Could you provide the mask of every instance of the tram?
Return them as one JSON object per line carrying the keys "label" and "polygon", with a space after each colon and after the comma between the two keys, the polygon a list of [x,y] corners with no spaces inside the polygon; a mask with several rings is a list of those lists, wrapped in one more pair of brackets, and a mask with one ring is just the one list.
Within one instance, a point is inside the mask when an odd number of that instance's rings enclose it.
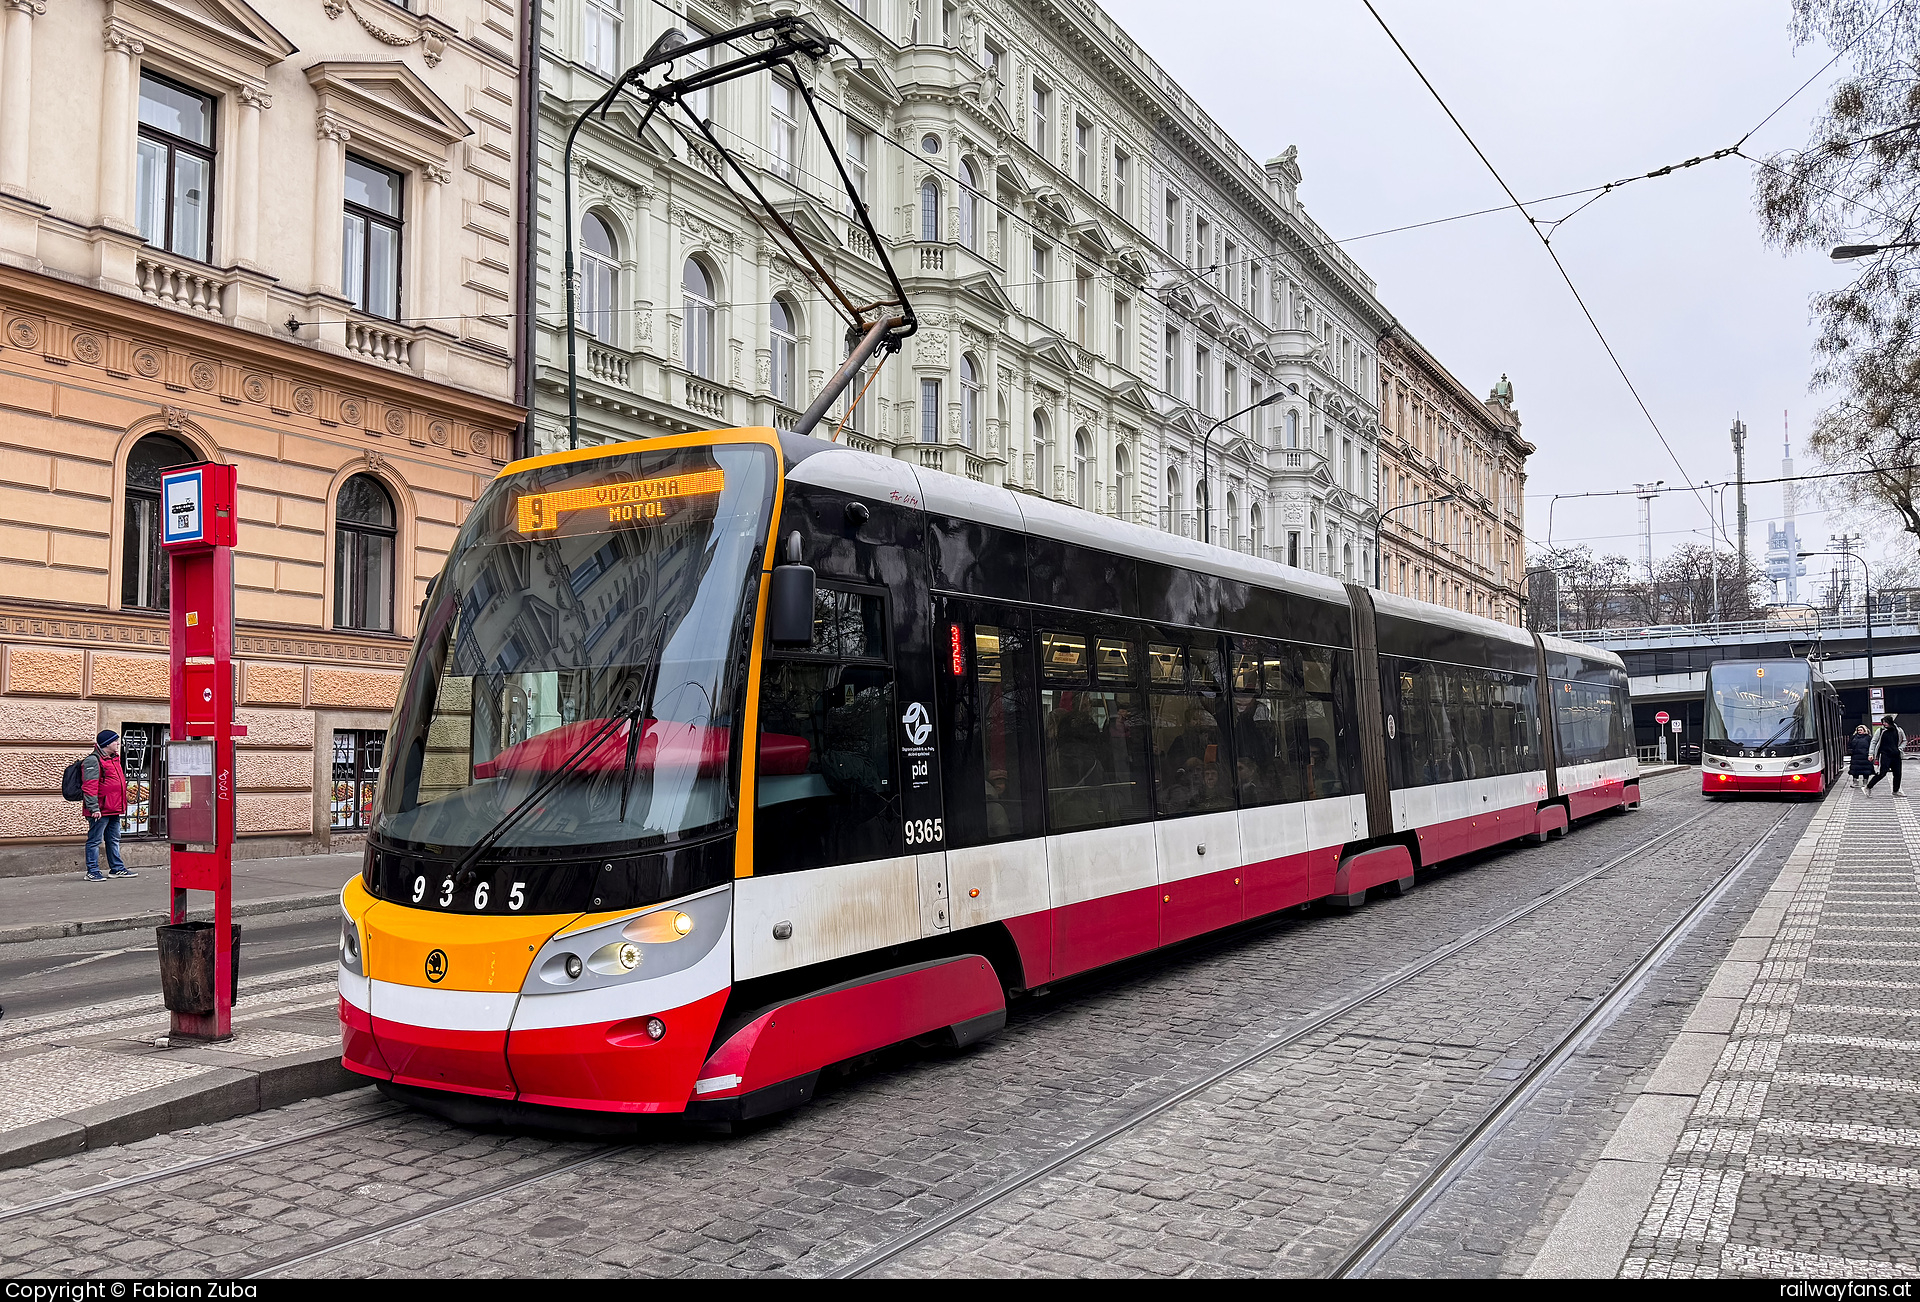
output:
{"label": "tram", "polygon": [[1846,737],[1838,692],[1811,662],[1795,659],[1717,661],[1707,669],[1701,788],[1707,796],[1759,792],[1819,795],[1838,782],[1846,756]]}
{"label": "tram", "polygon": [[462,1120],[670,1113],[732,1122],[804,1104],[821,1070],[904,1040],[966,1046],[1003,1025],[1008,997],[1200,934],[1317,901],[1358,908],[1372,890],[1405,891],[1417,871],[1502,842],[1564,835],[1572,821],[1640,801],[1625,674],[1617,656],[808,437],[751,429],[682,435],[532,458],[507,466],[472,510],[428,596],[391,730],[362,872],[342,892],[340,1000],[344,1063],[395,1096]]}

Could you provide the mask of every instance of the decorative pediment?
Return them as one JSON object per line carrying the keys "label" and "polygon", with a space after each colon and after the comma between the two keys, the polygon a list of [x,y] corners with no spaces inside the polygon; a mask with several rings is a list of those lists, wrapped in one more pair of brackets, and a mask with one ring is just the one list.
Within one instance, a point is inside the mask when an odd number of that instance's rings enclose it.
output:
{"label": "decorative pediment", "polygon": [[1049,362],[1063,369],[1076,372],[1080,369],[1072,352],[1064,340],[1048,332],[1038,341],[1034,350],[1035,359]]}
{"label": "decorative pediment", "polygon": [[1083,248],[1104,260],[1115,253],[1116,247],[1100,222],[1084,221],[1071,226],[1068,232],[1069,236],[1078,241]]}
{"label": "decorative pediment", "polygon": [[1017,307],[1007,295],[997,279],[983,271],[962,279],[956,284],[959,291],[988,306],[999,318],[1003,319],[1017,312]]}
{"label": "decorative pediment", "polygon": [[1128,377],[1112,390],[1114,400],[1130,404],[1147,413],[1152,413],[1156,411],[1153,391],[1143,382],[1135,377]]}
{"label": "decorative pediment", "polygon": [[835,229],[820,216],[817,204],[807,199],[790,199],[773,205],[808,245],[817,250],[840,250],[843,246]]}
{"label": "decorative pediment", "polygon": [[1137,246],[1129,245],[1118,249],[1115,255],[1115,264],[1120,272],[1135,282],[1143,282],[1150,274],[1149,266],[1141,250]]}
{"label": "decorative pediment", "polygon": [[1009,154],[1001,154],[994,159],[994,169],[1002,186],[1012,189],[1017,195],[1030,196],[1034,188],[1029,178],[1013,156]]}
{"label": "decorative pediment", "polygon": [[1179,315],[1190,318],[1199,312],[1199,304],[1187,283],[1181,282],[1176,284],[1164,292],[1161,299],[1165,305]]}
{"label": "decorative pediment", "polygon": [[1230,342],[1240,349],[1251,352],[1255,346],[1251,332],[1241,325],[1235,324],[1228,328],[1227,337]]}
{"label": "decorative pediment", "polygon": [[473,133],[462,117],[403,62],[318,62],[305,70],[307,79],[317,92],[321,117],[342,120],[356,137],[370,135],[399,154],[424,162],[443,162],[454,144]]}
{"label": "decorative pediment", "polygon": [[1198,415],[1192,408],[1181,406],[1169,416],[1170,427],[1197,438],[1203,433],[1205,427]]}
{"label": "decorative pediment", "polygon": [[845,79],[850,87],[878,99],[887,105],[896,106],[903,102],[903,97],[898,84],[881,61],[843,58],[835,61],[833,70]]}
{"label": "decorative pediment", "polygon": [[1227,324],[1211,301],[1203,301],[1192,315],[1193,322],[1207,332],[1217,337],[1224,333]]}
{"label": "decorative pediment", "polygon": [[1073,223],[1074,214],[1072,205],[1065,195],[1053,187],[1041,187],[1034,195],[1035,205],[1044,210],[1048,215],[1062,224],[1070,227]]}
{"label": "decorative pediment", "polygon": [[1264,341],[1255,344],[1250,353],[1252,359],[1263,368],[1269,370],[1277,369],[1281,361]]}
{"label": "decorative pediment", "polygon": [[264,86],[267,69],[297,52],[297,47],[244,0],[107,0],[105,25],[109,34],[118,28],[224,81],[241,80]]}

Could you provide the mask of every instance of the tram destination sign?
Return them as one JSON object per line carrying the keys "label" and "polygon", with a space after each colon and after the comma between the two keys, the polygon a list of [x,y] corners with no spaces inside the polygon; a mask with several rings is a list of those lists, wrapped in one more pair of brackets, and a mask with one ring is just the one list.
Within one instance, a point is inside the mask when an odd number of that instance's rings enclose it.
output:
{"label": "tram destination sign", "polygon": [[597,514],[590,524],[613,526],[665,522],[674,512],[671,503],[716,497],[724,487],[724,471],[716,468],[687,473],[621,481],[521,495],[516,502],[517,528],[524,535],[558,530],[566,515],[589,511]]}

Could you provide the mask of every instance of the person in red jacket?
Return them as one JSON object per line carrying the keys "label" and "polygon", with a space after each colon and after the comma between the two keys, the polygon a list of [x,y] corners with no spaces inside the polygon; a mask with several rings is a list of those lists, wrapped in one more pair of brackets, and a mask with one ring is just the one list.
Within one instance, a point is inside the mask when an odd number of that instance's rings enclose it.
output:
{"label": "person in red jacket", "polygon": [[127,788],[120,756],[121,747],[118,733],[108,729],[98,733],[95,749],[82,759],[82,786],[84,811],[89,823],[86,851],[86,880],[104,881],[100,868],[100,849],[104,842],[111,877],[132,878],[138,874],[124,865],[119,845],[121,817],[127,810]]}

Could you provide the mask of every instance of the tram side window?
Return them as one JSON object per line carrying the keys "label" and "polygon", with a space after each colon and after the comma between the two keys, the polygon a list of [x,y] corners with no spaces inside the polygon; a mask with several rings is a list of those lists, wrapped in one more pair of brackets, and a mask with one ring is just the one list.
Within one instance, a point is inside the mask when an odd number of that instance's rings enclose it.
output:
{"label": "tram side window", "polygon": [[803,653],[770,655],[763,669],[760,701],[755,854],[757,871],[783,872],[884,858],[901,852],[898,786],[893,769],[895,708],[892,670],[885,657],[885,600],[880,596],[821,588],[817,594],[814,641]]}
{"label": "tram side window", "polygon": [[1560,763],[1567,765],[1598,761],[1611,757],[1623,744],[1616,701],[1611,688],[1595,684],[1559,681],[1551,683]]}
{"label": "tram side window", "polygon": [[1044,833],[1039,788],[1038,734],[1031,635],[1011,620],[998,624],[958,622],[963,674],[954,680],[943,714],[949,734],[943,757],[947,841],[953,849]]}
{"label": "tram side window", "polygon": [[1138,644],[1123,637],[1101,636],[1083,631],[1042,630],[1037,639],[1041,686],[1041,728],[1045,757],[1048,831],[1056,833],[1129,823],[1149,817],[1147,746],[1150,734],[1139,689]]}
{"label": "tram side window", "polygon": [[1236,793],[1243,807],[1345,794],[1355,787],[1340,760],[1343,709],[1335,686],[1340,676],[1334,652],[1322,649],[1234,639],[1232,739],[1236,766]]}
{"label": "tram side window", "polygon": [[1221,651],[1216,639],[1190,646],[1148,643],[1148,664],[1154,756],[1155,809],[1158,816],[1166,817],[1234,808],[1235,796],[1223,710]]}

